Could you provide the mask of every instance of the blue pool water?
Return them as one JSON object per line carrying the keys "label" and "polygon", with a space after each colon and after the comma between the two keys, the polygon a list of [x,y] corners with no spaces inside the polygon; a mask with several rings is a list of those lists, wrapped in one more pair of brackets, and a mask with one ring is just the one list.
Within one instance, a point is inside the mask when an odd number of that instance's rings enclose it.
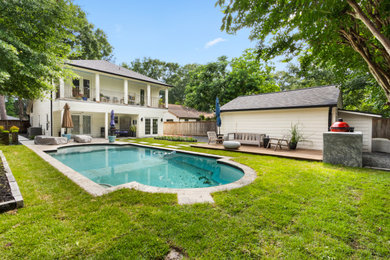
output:
{"label": "blue pool water", "polygon": [[114,186],[134,181],[143,184],[151,186],[171,188],[197,188],[217,186],[230,183],[238,180],[244,175],[242,171],[231,166],[219,163],[213,158],[187,154],[178,152],[177,153],[163,150],[132,146],[93,145],[89,146],[83,146],[63,148],[55,152],[48,152],[50,155],[81,174],[95,182],[107,186]]}

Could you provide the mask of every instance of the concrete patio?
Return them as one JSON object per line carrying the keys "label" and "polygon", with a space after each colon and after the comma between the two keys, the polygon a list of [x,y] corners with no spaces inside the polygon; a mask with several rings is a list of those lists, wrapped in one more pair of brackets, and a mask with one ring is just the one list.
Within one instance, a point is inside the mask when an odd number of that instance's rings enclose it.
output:
{"label": "concrete patio", "polygon": [[[273,148],[266,149],[262,147],[246,145],[243,145],[237,149],[228,151],[233,151],[253,154],[266,155],[282,157],[287,158],[304,160],[317,161],[323,161],[323,155],[321,150],[300,149],[292,150],[283,149],[283,150],[278,149],[275,152]],[[200,143],[191,145],[191,147],[220,150],[226,150],[222,144],[213,144]]]}

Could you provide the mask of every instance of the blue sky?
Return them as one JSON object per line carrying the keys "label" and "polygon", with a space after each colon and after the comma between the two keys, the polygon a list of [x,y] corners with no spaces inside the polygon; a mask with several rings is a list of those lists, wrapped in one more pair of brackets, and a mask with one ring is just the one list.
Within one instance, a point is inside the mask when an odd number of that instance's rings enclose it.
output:
{"label": "blue sky", "polygon": [[[89,21],[106,32],[109,41],[114,48],[115,63],[129,62],[137,58],[149,57],[181,64],[194,63],[204,64],[211,61],[215,61],[217,57],[225,55],[230,58],[240,56],[245,49],[255,47],[256,43],[248,40],[249,30],[242,30],[235,35],[231,35],[220,31],[221,21],[223,16],[219,8],[214,6],[215,0],[143,0],[74,0],[86,12]],[[286,65],[277,63],[278,70]]]}

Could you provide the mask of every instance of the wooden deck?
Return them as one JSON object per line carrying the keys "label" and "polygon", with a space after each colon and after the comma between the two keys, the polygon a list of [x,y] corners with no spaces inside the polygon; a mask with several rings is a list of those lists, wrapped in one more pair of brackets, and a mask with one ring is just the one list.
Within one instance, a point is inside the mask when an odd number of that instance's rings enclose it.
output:
{"label": "wooden deck", "polygon": [[285,149],[281,150],[279,149],[275,151],[272,147],[272,149],[268,149],[261,147],[255,146],[243,145],[238,149],[232,150],[226,149],[220,144],[211,144],[202,143],[198,144],[190,145],[193,147],[211,149],[220,150],[233,151],[253,154],[266,155],[303,160],[318,161],[323,161],[323,156],[322,151],[318,150],[303,149],[289,150]]}

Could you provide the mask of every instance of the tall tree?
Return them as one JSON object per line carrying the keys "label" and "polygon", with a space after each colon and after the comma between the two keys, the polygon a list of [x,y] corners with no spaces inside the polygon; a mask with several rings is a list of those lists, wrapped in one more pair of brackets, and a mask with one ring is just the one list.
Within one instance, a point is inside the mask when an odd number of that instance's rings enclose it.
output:
{"label": "tall tree", "polygon": [[193,70],[189,71],[189,81],[186,87],[185,93],[186,93],[185,105],[196,109],[202,111],[212,111],[215,107],[215,100],[217,96],[222,96],[224,92],[226,85],[226,77],[229,72],[227,70],[229,62],[226,56],[220,56],[216,62],[211,62],[205,65],[201,65],[197,67]]}
{"label": "tall tree", "polygon": [[[227,0],[218,0],[216,4],[222,8],[224,13],[221,29],[233,33],[245,27],[251,28],[251,39],[258,40],[258,50],[264,57],[271,58],[286,53],[290,58],[299,55],[305,56],[306,64],[310,64],[314,61],[336,67],[339,74],[343,74],[349,69],[356,71],[368,70],[381,87],[389,102],[390,102],[390,11],[390,0],[332,0],[314,1],[310,0],[290,1],[268,0],[231,0],[226,4]],[[271,35],[272,38],[268,45],[265,44]]]}
{"label": "tall tree", "polygon": [[280,88],[275,83],[275,81],[271,74],[273,68],[269,66],[262,60],[256,58],[256,55],[252,49],[247,49],[240,57],[232,59],[230,63],[231,70],[228,74],[226,88],[222,97],[222,101],[223,103],[231,100],[241,95],[247,95],[280,91]]}
{"label": "tall tree", "polygon": [[112,52],[113,48],[108,41],[107,36],[104,31],[99,28],[95,29],[93,24],[89,23],[84,12],[80,11],[78,22],[78,29],[74,31],[74,40],[68,41],[72,48],[72,51],[68,59],[73,59],[108,60],[112,60]]}
{"label": "tall tree", "polygon": [[74,31],[78,30],[77,26],[80,12],[80,8],[68,0],[0,0],[0,55],[2,58],[0,65],[0,95],[11,95],[23,98],[36,98],[41,96],[44,91],[53,89],[52,80],[69,75],[71,72],[63,67],[64,61],[71,50],[71,46],[67,43],[74,38]]}
{"label": "tall tree", "polygon": [[198,65],[193,64],[189,64],[181,67],[178,63],[169,62],[165,62],[158,59],[154,59],[147,57],[142,58],[144,59],[136,59],[129,64],[123,63],[122,62],[122,66],[147,76],[159,80],[172,86],[170,90],[169,99],[169,103],[177,103],[181,104],[184,102],[186,81],[188,81],[188,72]]}

